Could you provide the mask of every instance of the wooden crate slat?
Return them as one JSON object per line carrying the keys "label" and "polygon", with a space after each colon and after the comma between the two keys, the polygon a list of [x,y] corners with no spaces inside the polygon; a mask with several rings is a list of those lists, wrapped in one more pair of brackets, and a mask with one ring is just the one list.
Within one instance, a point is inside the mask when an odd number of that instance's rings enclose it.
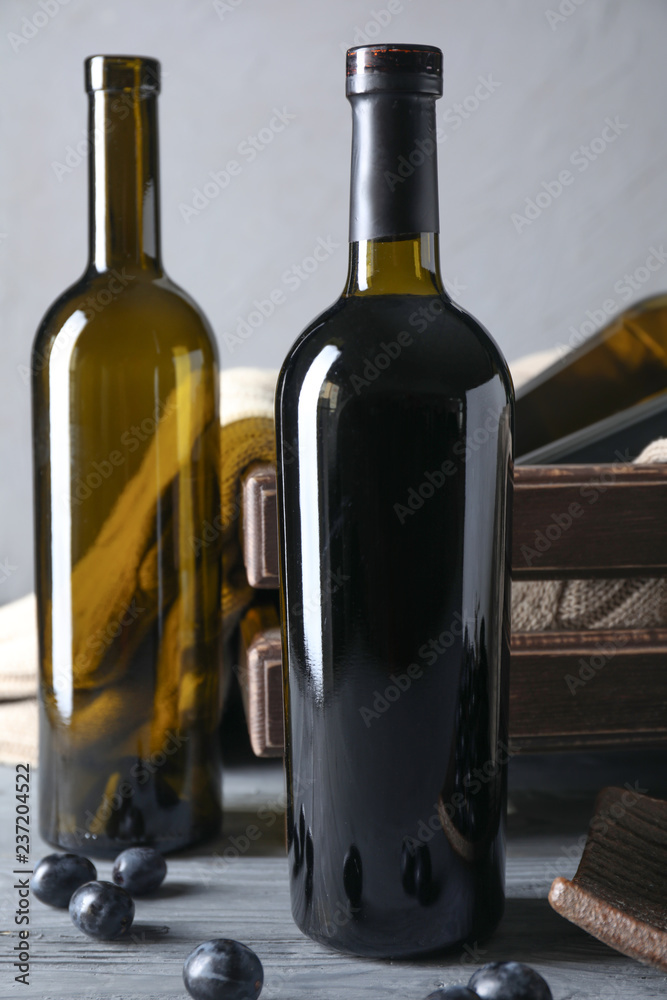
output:
{"label": "wooden crate slat", "polygon": [[[517,633],[513,636],[510,672],[510,740],[518,751],[546,751],[607,748],[614,746],[652,746],[667,743],[667,630],[629,630],[623,633],[602,630],[589,633]],[[259,634],[251,646],[247,659],[250,687],[254,695],[249,704],[262,700],[261,719],[252,720],[253,745],[264,756],[279,754],[283,736],[283,701],[278,666],[281,656],[279,630]]]}
{"label": "wooden crate slat", "polygon": [[[516,580],[598,578],[667,575],[667,464],[639,466],[604,466],[516,467],[513,524],[512,576]],[[271,465],[257,465],[245,476],[243,491],[244,521],[244,559],[249,580],[254,587],[269,588],[278,586],[277,504],[275,470]]]}
{"label": "wooden crate slat", "polygon": [[258,589],[274,589],[279,586],[278,569],[279,562],[277,528],[277,492],[275,468],[269,464],[255,464],[244,477],[242,485],[243,529],[242,533],[244,560],[248,580],[251,586]]}
{"label": "wooden crate slat", "polygon": [[592,630],[588,632],[515,633],[512,638],[510,682],[510,730],[513,741],[523,750],[591,749],[623,745],[649,746],[667,743],[667,630]]}
{"label": "wooden crate slat", "polygon": [[638,466],[596,466],[520,467],[515,470],[512,571],[514,580],[649,576],[667,574],[667,465],[657,464]]}

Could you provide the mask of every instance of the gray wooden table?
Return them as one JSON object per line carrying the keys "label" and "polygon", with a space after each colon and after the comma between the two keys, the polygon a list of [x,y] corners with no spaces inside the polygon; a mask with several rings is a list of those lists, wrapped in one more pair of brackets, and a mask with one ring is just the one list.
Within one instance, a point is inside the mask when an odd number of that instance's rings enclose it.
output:
{"label": "gray wooden table", "polygon": [[[638,783],[658,795],[667,781],[664,758],[640,764],[628,758],[612,765],[610,774],[598,775],[589,759],[564,776],[562,761],[512,761],[506,917],[492,940],[481,947],[424,962],[379,962],[346,958],[321,947],[302,936],[291,920],[283,835],[284,797],[282,767],[273,761],[229,769],[225,781],[225,835],[212,845],[170,859],[168,878],[158,899],[138,902],[133,937],[120,943],[96,942],[75,931],[66,911],[52,909],[30,899],[30,987],[14,982],[13,947],[17,943],[14,844],[14,768],[0,767],[2,950],[0,998],[22,996],[43,1000],[122,1000],[162,1000],[186,997],[181,978],[183,960],[198,941],[221,936],[236,938],[256,950],[266,970],[263,997],[272,1000],[377,1000],[389,996],[409,1000],[421,1000],[438,985],[467,982],[474,966],[489,961],[513,958],[533,964],[549,981],[555,1000],[632,1000],[667,997],[667,976],[619,955],[556,915],[547,904],[547,893],[554,875],[574,873],[592,806],[593,790],[606,781]],[[36,786],[32,795],[32,863],[51,850],[36,835]],[[96,862],[100,878],[110,878],[111,862]],[[261,831],[257,839],[243,838],[249,825]]]}

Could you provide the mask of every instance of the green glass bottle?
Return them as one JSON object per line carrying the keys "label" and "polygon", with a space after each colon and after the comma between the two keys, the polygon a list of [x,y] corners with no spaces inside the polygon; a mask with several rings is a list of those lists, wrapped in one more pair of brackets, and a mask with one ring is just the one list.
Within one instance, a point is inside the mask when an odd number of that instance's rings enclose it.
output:
{"label": "green glass bottle", "polygon": [[550,366],[517,391],[516,406],[516,437],[517,455],[524,456],[609,417],[667,390],[667,295],[662,294],[639,301],[620,314],[582,344]]}
{"label": "green glass bottle", "polygon": [[219,733],[221,540],[202,541],[205,522],[213,522],[219,511],[219,415],[217,351],[210,326],[197,305],[163,273],[160,251],[157,117],[159,62],[139,57],[93,56],[84,63],[89,103],[90,168],[90,260],[83,276],[50,307],[36,335],[32,356],[36,584],[40,651],[40,811],[42,836],[61,847],[109,855],[130,844],[151,844],[163,851],[179,848],[218,830],[221,816]]}

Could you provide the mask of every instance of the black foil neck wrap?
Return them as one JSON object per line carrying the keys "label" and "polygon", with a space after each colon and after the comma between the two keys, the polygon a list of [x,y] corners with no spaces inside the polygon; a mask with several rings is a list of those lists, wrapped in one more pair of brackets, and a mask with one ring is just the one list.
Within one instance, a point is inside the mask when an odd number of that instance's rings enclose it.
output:
{"label": "black foil neck wrap", "polygon": [[418,233],[439,233],[435,101],[442,93],[442,54],[439,49],[425,46],[386,45],[357,47],[348,51],[346,92],[353,110],[353,127],[350,214],[350,243],[369,240],[407,238]]}

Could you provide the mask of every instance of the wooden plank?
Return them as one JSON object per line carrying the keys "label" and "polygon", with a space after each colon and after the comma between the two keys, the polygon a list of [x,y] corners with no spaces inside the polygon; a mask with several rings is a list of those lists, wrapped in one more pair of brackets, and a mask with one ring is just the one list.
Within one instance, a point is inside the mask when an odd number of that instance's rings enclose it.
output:
{"label": "wooden plank", "polygon": [[262,632],[257,632],[241,640],[241,650],[240,659],[243,667],[239,673],[239,681],[242,693],[252,748],[258,757],[270,757],[281,756],[284,752],[284,727],[282,650],[280,628],[272,628]]}
{"label": "wooden plank", "polygon": [[600,466],[520,467],[515,470],[512,572],[514,580],[649,576],[662,576],[667,569],[667,464],[635,466]]}
{"label": "wooden plank", "polygon": [[279,566],[277,524],[277,492],[275,468],[269,464],[258,463],[250,467],[242,482],[243,532],[243,546],[246,575],[251,586],[260,589],[276,589],[279,584]]}
{"label": "wooden plank", "polygon": [[[511,743],[519,752],[589,750],[625,746],[654,746],[667,744],[667,630],[637,630],[617,631],[597,630],[588,632],[515,633],[512,638],[510,677],[510,709],[509,724]],[[262,705],[261,718],[248,717],[255,752],[264,757],[278,754],[284,737],[282,688],[277,667],[281,658],[280,630],[276,629],[260,638],[255,634],[254,656],[248,659],[249,683]]]}
{"label": "wooden plank", "polygon": [[514,633],[512,637],[510,683],[510,735],[522,751],[543,751],[589,749],[625,746],[654,746],[667,743],[667,630],[592,630],[587,632]]}
{"label": "wooden plank", "polygon": [[[515,472],[512,572],[515,579],[544,579],[658,576],[667,574],[667,464],[638,466],[606,466],[516,467]],[[253,467],[244,479],[244,558],[249,579],[262,587],[278,587],[278,549],[275,469],[269,464]]]}
{"label": "wooden plank", "polygon": [[558,913],[622,953],[667,972],[667,907],[665,897],[665,873],[667,869],[667,802],[634,793],[624,788],[608,787],[599,794],[583,855],[573,880],[558,876],[551,888],[548,901]]}
{"label": "wooden plank", "polygon": [[[441,984],[466,983],[474,968],[487,961],[514,959],[531,963],[548,980],[555,998],[603,997],[615,1000],[655,1000],[666,995],[667,977],[618,954],[555,914],[545,898],[555,874],[572,877],[590,812],[590,802],[563,798],[546,827],[539,796],[530,794],[531,822],[517,797],[510,820],[506,913],[500,928],[489,942],[472,942],[466,949],[424,960],[387,963],[345,957],[315,944],[300,933],[291,919],[284,841],[284,791],[282,767],[269,761],[225,773],[225,832],[216,841],[170,858],[167,880],[155,898],[138,900],[133,936],[124,942],[97,942],[76,931],[66,913],[31,900],[31,987],[16,983],[9,956],[17,939],[13,916],[17,898],[12,863],[15,769],[0,766],[0,881],[5,913],[5,956],[0,993],[3,998],[29,996],[49,1000],[183,1000],[182,964],[189,951],[201,941],[220,936],[234,937],[255,949],[265,968],[265,1000],[341,1000],[369,1000],[377,996],[419,1000]],[[36,837],[36,787],[32,795],[33,862],[54,850]],[[109,879],[112,862],[99,862],[99,877]],[[248,829],[260,831],[255,840],[247,837]]]}
{"label": "wooden plank", "polygon": [[251,745],[254,753],[260,757],[282,756],[284,743],[283,701],[282,686],[282,655],[280,631],[277,612],[271,604],[264,604],[251,609],[243,619],[240,632],[239,669],[238,675]]}

